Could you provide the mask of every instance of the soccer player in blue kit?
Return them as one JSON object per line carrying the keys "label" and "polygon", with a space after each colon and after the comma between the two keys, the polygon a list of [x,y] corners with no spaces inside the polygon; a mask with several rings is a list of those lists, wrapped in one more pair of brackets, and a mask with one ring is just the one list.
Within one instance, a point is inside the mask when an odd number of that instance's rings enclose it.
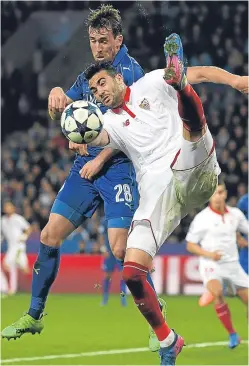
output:
{"label": "soccer player in blue kit", "polygon": [[[240,249],[239,254],[239,260],[242,267],[247,274],[248,274],[248,247],[244,247]],[[238,202],[238,203],[237,207],[242,211],[247,219],[248,219],[248,193],[243,196],[242,196]]]}
{"label": "soccer player in blue kit", "polygon": [[[63,240],[79,226],[87,218],[91,217],[100,203],[104,200],[104,208],[108,229],[108,237],[112,251],[116,258],[122,261],[124,257],[128,232],[138,200],[138,195],[134,170],[130,161],[124,154],[111,149],[91,148],[87,151],[83,148],[85,156],[77,155],[69,175],[59,192],[52,207],[48,223],[41,233],[39,254],[34,266],[32,285],[32,295],[30,307],[27,313],[16,322],[3,330],[2,337],[11,338],[19,338],[25,333],[40,333],[43,328],[43,313],[50,288],[57,275],[60,261],[60,246]],[[118,10],[109,5],[104,5],[89,14],[88,23],[90,46],[95,60],[112,60],[113,64],[124,77],[125,82],[128,86],[132,84],[144,75],[142,68],[133,58],[129,56],[127,48],[123,43],[121,20]],[[58,119],[65,106],[76,100],[84,100],[95,101],[83,72],[73,85],[66,93],[59,87],[52,89],[49,96],[49,114],[54,119]],[[92,176],[88,174],[82,179],[81,174],[86,174],[87,170],[82,171],[87,164],[94,161],[100,173],[91,180]],[[71,148],[77,152],[82,154],[82,145],[70,144]],[[160,305],[165,315],[165,304],[162,299]],[[103,113],[107,110],[103,105],[99,105]],[[148,281],[153,285],[150,274],[148,274]]]}
{"label": "soccer player in blue kit", "polygon": [[[58,194],[55,201],[47,224],[41,233],[39,254],[34,266],[31,303],[28,313],[2,331],[2,336],[9,339],[21,337],[25,333],[33,333],[41,332],[43,328],[43,313],[50,288],[57,275],[60,261],[60,246],[63,240],[72,232],[87,218],[91,217],[102,200],[104,201],[105,216],[108,223],[108,237],[113,254],[118,260],[123,260],[125,252],[128,230],[136,208],[134,202],[137,198],[135,179],[131,163],[126,156],[109,149],[89,148],[88,153],[85,146],[70,143],[70,148],[78,153],[68,177]],[[104,5],[90,13],[88,20],[88,28],[91,50],[95,61],[111,60],[114,67],[123,75],[126,85],[130,85],[144,75],[142,68],[133,58],[129,56],[127,48],[123,43],[121,20],[118,10],[109,5]],[[54,119],[58,119],[65,107],[73,101],[82,99],[94,101],[83,72],[78,77],[75,83],[66,93],[58,87],[52,89],[49,96],[49,113]],[[248,94],[248,78],[231,74],[221,69],[210,67],[187,67],[187,77],[190,83],[213,82],[229,85],[243,92]],[[154,340],[153,350],[158,351],[159,343],[153,332]],[[102,112],[106,109],[100,105]],[[149,275],[148,281],[152,282]]]}

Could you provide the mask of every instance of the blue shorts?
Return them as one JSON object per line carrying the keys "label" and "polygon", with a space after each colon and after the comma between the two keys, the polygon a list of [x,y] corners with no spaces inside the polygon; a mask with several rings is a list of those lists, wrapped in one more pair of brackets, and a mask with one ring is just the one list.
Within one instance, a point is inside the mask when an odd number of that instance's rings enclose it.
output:
{"label": "blue shorts", "polygon": [[102,266],[102,270],[105,272],[109,272],[111,273],[115,271],[116,268],[118,271],[122,271],[123,269],[123,265],[122,267],[121,262],[116,259],[112,253],[109,253],[109,256],[104,259]]}
{"label": "blue shorts", "polygon": [[68,177],[60,190],[50,212],[59,214],[66,218],[77,228],[86,218],[90,218],[98,207],[100,203],[104,201],[104,210],[106,219],[108,222],[108,227],[122,227],[129,228],[133,216],[138,204],[138,192],[135,177],[134,169],[130,161],[126,158],[115,160],[106,164],[99,175],[92,181],[81,178],[79,172],[86,162],[93,159],[88,157],[77,157]]}

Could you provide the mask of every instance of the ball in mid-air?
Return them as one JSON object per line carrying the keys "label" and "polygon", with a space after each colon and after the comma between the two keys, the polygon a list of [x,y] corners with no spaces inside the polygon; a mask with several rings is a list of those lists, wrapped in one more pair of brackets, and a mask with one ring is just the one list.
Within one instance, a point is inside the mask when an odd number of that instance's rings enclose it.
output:
{"label": "ball in mid-air", "polygon": [[63,112],[61,118],[61,126],[63,134],[70,140],[75,143],[82,144],[86,144],[91,142],[98,136],[102,129],[103,123],[103,115],[98,106],[93,103],[86,101],[75,101],[67,106]]}

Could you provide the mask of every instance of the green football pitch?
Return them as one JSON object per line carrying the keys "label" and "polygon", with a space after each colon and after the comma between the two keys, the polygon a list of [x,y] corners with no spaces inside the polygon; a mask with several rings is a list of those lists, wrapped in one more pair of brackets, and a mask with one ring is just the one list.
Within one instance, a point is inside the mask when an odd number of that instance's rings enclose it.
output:
{"label": "green football pitch", "polygon": [[[130,296],[128,296],[128,308],[121,308],[119,296],[111,296],[108,306],[100,307],[100,295],[50,295],[46,310],[48,314],[45,318],[45,327],[41,335],[24,335],[21,339],[9,341],[2,339],[2,364],[11,365],[160,365],[157,353],[148,352],[148,328],[145,321],[136,308]],[[227,348],[227,335],[216,317],[212,306],[201,308],[197,304],[197,297],[179,296],[175,297],[164,297],[168,305],[168,324],[183,336],[187,345],[177,359],[177,364],[182,365],[244,365],[248,364],[247,322],[245,308],[238,299],[228,299],[235,327],[244,341],[240,346],[233,350]],[[2,300],[2,328],[16,320],[28,307],[30,295],[22,294]]]}

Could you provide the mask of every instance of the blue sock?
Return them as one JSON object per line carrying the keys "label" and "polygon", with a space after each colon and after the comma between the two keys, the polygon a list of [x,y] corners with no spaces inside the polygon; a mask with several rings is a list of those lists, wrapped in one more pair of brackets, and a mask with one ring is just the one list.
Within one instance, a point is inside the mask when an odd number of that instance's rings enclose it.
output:
{"label": "blue sock", "polygon": [[57,275],[59,267],[60,259],[60,248],[56,248],[40,243],[39,253],[33,268],[32,289],[32,294],[30,306],[28,313],[31,316],[35,319],[39,319],[39,318],[45,307],[46,300],[51,286],[55,279]]}
{"label": "blue sock", "polygon": [[107,304],[109,296],[109,291],[111,283],[111,279],[109,278],[105,278],[103,281],[103,299],[102,304]]}
{"label": "blue sock", "polygon": [[125,280],[120,280],[120,285],[121,301],[121,305],[123,306],[127,306],[126,291],[126,285],[124,281]]}
{"label": "blue sock", "polygon": [[154,291],[156,292],[153,282],[151,276],[150,272],[148,272],[147,275],[147,280],[150,284]]}

